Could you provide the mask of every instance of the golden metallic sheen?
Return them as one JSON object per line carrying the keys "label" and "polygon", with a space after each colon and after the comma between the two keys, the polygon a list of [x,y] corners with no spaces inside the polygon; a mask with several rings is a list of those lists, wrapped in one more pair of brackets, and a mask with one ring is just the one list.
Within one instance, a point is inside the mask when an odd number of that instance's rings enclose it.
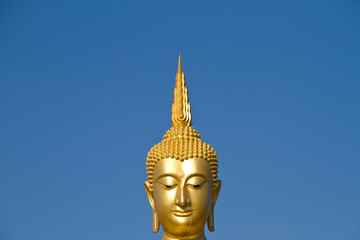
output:
{"label": "golden metallic sheen", "polygon": [[148,179],[145,183],[145,189],[151,206],[153,210],[153,231],[158,232],[161,223],[164,231],[162,240],[188,239],[199,240],[205,240],[204,226],[207,221],[209,231],[214,231],[214,208],[221,186],[221,181],[217,180],[218,166],[217,155],[213,148],[208,144],[202,141],[200,136],[195,129],[191,127],[192,123],[190,104],[184,74],[182,67],[181,57],[179,55],[178,71],[176,75],[176,83],[174,93],[174,101],[172,105],[172,126],[163,137],[162,141],[151,148],[148,154],[146,164]]}
{"label": "golden metallic sheen", "polygon": [[182,67],[181,56],[179,56],[178,68],[178,72],[176,75],[176,84],[174,92],[174,101],[172,105],[172,126],[191,126],[191,112],[190,103],[188,99],[188,95],[187,88],[185,85],[185,76],[183,71],[182,73]]}

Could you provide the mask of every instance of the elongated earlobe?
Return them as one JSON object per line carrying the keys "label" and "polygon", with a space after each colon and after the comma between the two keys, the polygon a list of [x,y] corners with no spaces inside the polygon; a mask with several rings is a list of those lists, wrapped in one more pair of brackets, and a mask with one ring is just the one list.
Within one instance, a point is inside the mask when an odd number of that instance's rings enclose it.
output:
{"label": "elongated earlobe", "polygon": [[212,207],[208,218],[207,221],[207,223],[209,231],[213,232],[214,230],[215,232],[214,223],[214,208]]}
{"label": "elongated earlobe", "polygon": [[217,180],[217,181],[214,188],[213,187],[212,199],[212,203],[211,208],[208,219],[207,218],[207,223],[209,231],[213,232],[214,230],[215,232],[214,223],[214,208],[220,191],[221,185],[221,180]]}
{"label": "elongated earlobe", "polygon": [[159,229],[160,223],[157,215],[155,209],[153,197],[153,193],[151,187],[150,188],[150,184],[147,180],[146,182],[144,182],[145,189],[148,199],[153,211],[153,232],[155,233],[159,231]]}
{"label": "elongated earlobe", "polygon": [[153,232],[155,233],[159,231],[159,230],[160,223],[157,215],[154,209],[153,212]]}

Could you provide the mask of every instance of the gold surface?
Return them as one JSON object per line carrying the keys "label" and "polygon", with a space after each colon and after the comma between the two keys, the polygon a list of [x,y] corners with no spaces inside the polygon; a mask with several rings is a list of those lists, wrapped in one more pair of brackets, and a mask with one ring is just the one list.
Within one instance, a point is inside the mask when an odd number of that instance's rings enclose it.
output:
{"label": "gold surface", "polygon": [[176,85],[174,91],[174,101],[172,105],[172,116],[171,118],[172,122],[172,126],[191,126],[191,112],[190,103],[188,99],[188,95],[187,88],[185,85],[185,76],[183,70],[182,72],[182,67],[181,56],[179,56],[178,69],[178,71],[176,75]]}
{"label": "gold surface", "polygon": [[146,164],[148,179],[145,183],[145,189],[151,206],[153,211],[153,232],[158,232],[161,223],[164,230],[162,239],[167,240],[184,239],[205,240],[204,227],[207,221],[209,231],[214,231],[214,208],[221,186],[221,181],[217,180],[218,166],[217,155],[213,148],[201,140],[199,135],[196,130],[192,128],[190,105],[184,74],[182,67],[181,57],[179,55],[178,72],[176,75],[176,84],[174,92],[174,101],[172,107],[172,127],[165,134],[162,141],[154,146],[148,153]]}

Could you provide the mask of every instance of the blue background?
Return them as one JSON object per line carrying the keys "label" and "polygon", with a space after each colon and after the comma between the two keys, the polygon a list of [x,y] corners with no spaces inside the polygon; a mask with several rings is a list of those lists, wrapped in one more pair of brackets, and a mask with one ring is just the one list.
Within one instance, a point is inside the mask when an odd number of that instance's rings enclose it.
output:
{"label": "blue background", "polygon": [[178,54],[181,50],[192,109],[194,127],[218,152],[222,188],[216,209],[215,233],[206,233],[208,239],[285,240],[360,240],[360,66],[360,2],[354,0],[260,1],[40,1],[1,0],[0,8],[0,240],[161,239],[161,233],[152,234],[152,214],[143,186],[146,179],[145,160],[148,151],[170,127],[170,116]]}

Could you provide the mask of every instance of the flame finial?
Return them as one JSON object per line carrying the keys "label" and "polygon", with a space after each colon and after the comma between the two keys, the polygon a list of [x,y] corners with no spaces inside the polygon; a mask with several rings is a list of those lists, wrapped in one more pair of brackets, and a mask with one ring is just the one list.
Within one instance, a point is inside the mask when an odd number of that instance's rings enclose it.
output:
{"label": "flame finial", "polygon": [[182,64],[181,57],[179,54],[178,71],[176,75],[176,83],[174,91],[174,100],[172,106],[172,126],[179,127],[184,126],[190,126],[192,125],[191,118],[191,109],[189,100],[188,95],[188,91],[186,85],[184,72],[182,70]]}

